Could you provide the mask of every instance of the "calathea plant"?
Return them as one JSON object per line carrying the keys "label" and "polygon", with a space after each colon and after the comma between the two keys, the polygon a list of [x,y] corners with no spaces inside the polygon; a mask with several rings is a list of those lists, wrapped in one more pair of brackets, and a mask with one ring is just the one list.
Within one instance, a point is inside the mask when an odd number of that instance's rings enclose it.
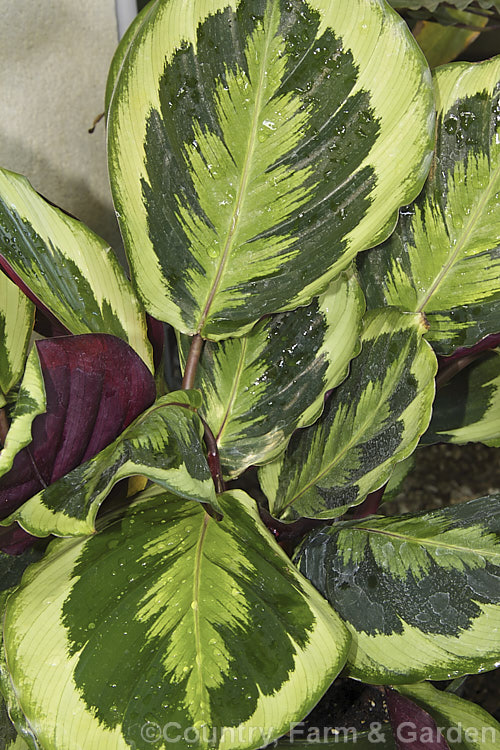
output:
{"label": "calathea plant", "polygon": [[[339,673],[384,690],[396,744],[401,723],[413,722],[433,748],[497,748],[500,726],[482,709],[429,683],[496,668],[500,643],[500,563],[498,495],[442,509],[389,518],[378,512],[383,487],[404,469],[417,445],[435,441],[500,443],[499,271],[500,213],[500,60],[451,64],[432,73],[402,18],[382,0],[152,0],[129,29],[112,62],[107,93],[109,172],[130,269],[129,279],[104,241],[40,197],[22,176],[0,172],[0,410],[0,494],[3,589],[2,691],[10,719],[5,747],[51,750],[150,748],[258,748],[284,735],[312,709]],[[166,391],[162,322],[176,331],[183,387]],[[257,465],[261,489],[247,479]],[[457,741],[445,729],[465,729]]]}

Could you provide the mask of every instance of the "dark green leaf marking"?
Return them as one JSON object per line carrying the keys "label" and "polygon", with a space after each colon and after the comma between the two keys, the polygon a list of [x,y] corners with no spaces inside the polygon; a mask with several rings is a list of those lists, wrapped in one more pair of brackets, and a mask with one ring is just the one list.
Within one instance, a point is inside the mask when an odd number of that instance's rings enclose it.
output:
{"label": "dark green leaf marking", "polygon": [[[323,410],[325,392],[334,387],[345,378],[350,360],[361,348],[358,340],[364,303],[357,281],[353,276],[343,274],[331,284],[327,293],[307,306],[291,312],[268,317],[261,321],[245,336],[214,342],[205,342],[198,367],[195,385],[203,395],[202,414],[216,437],[224,473],[233,478],[251,465],[266,463],[284,451],[293,430],[312,423]],[[190,338],[181,336],[182,353],[185,362],[189,350]]]}
{"label": "dark green leaf marking", "polygon": [[350,376],[330,395],[321,418],[313,425],[294,434],[283,457],[273,464],[266,465],[261,472],[263,488],[270,500],[273,512],[314,517],[332,517],[342,514],[349,506],[361,502],[368,493],[381,485],[390,475],[391,468],[417,438],[427,423],[433,388],[434,358],[427,345],[422,342],[418,319],[405,317],[394,311],[373,313],[362,337],[362,353],[351,362]]}
{"label": "dark green leaf marking", "polygon": [[500,446],[500,351],[496,350],[485,354],[481,359],[471,363],[469,366],[453,377],[451,381],[438,391],[433,408],[433,414],[429,428],[420,441],[424,444],[430,444],[440,442],[466,443],[472,441],[479,441],[491,446]]}
{"label": "dark green leaf marking", "polygon": [[[123,716],[123,734],[135,740],[145,716],[163,716],[167,705],[169,721],[185,722],[193,673],[201,666],[194,663],[179,674],[179,663],[188,665],[192,636],[182,623],[191,610],[193,585],[197,586],[201,628],[214,628],[214,647],[204,657],[202,678],[210,683],[210,710],[215,726],[236,726],[253,715],[260,693],[271,695],[288,677],[293,667],[294,644],[304,645],[314,618],[295,582],[292,588],[285,560],[263,553],[256,522],[235,505],[219,524],[208,517],[200,506],[162,495],[106,526],[90,541],[74,571],[75,583],[63,610],[64,623],[67,628],[71,655],[81,651],[74,677],[86,703],[106,726],[115,727]],[[160,592],[166,584],[172,597],[172,575],[179,590],[171,602]],[[290,630],[284,630],[279,611],[293,612]],[[232,580],[234,604],[229,590],[224,593],[225,616],[220,615],[222,589]],[[185,635],[183,640],[174,633],[179,627]],[[268,656],[275,650],[279,656],[275,661]],[[233,573],[233,560],[241,561]],[[267,582],[262,588],[255,584],[259,581]],[[211,670],[222,668],[220,675]]]}
{"label": "dark green leaf marking", "polygon": [[[64,254],[51,242],[47,245],[40,237],[27,219],[22,218],[13,207],[0,200],[0,242],[2,253],[15,270],[19,268],[32,279],[42,278],[44,284],[48,285],[60,301],[60,309],[51,311],[59,318],[61,308],[66,309],[85,326],[88,332],[104,332],[113,334],[126,341],[130,340],[115,313],[106,299],[99,307],[91,286],[75,262]],[[75,333],[82,333],[81,329],[71,329]]]}
{"label": "dark green leaf marking", "polygon": [[[307,540],[299,554],[301,570],[327,599],[357,636],[359,655],[354,651],[352,656],[354,675],[363,675],[371,681],[382,680],[400,682],[423,678],[444,679],[447,674],[460,674],[493,668],[498,657],[498,606],[500,602],[500,495],[491,496],[435,511],[390,518],[379,517],[361,522],[350,522],[319,531]],[[394,640],[398,635],[405,640]]]}
{"label": "dark green leaf marking", "polygon": [[96,455],[44,489],[25,503],[8,520],[18,520],[24,528],[34,534],[78,535],[93,530],[95,516],[101,504],[119,480],[138,473],[185,498],[210,503],[217,507],[214,488],[201,440],[203,429],[199,418],[190,404],[190,398],[197,402],[193,392],[183,391],[180,396],[186,403],[175,403],[176,394],[170,394],[159,400],[139,417],[113,442]]}
{"label": "dark green leaf marking", "polygon": [[[160,109],[150,111],[145,148],[148,180],[143,180],[143,196],[148,215],[149,233],[165,277],[181,301],[186,330],[227,335],[250,320],[278,310],[340,258],[346,247],[343,238],[358,225],[368,206],[376,175],[371,167],[359,169],[380,129],[365,90],[350,95],[359,74],[351,56],[330,28],[316,39],[321,15],[298,0],[242,1],[235,12],[229,8],[208,17],[197,29],[196,55],[192,44],[185,43],[168,63],[159,87]],[[271,41],[279,46],[279,57],[269,62],[269,76],[276,74],[276,86],[267,105],[292,107],[286,117],[299,118],[303,138],[290,149],[280,131],[283,123],[264,120],[255,138],[256,119],[265,103],[258,101],[259,82],[250,79],[248,58],[254,44],[263,56]],[[242,170],[239,185],[229,183],[223,165],[214,164],[214,139],[236,165],[242,160],[231,151],[236,147],[221,121],[221,106],[227,114],[231,106],[243,108],[240,114],[241,133],[249,133],[248,158],[255,151],[263,161],[259,176]],[[212,238],[213,247],[204,247],[210,257],[218,258],[209,294],[202,307],[191,277],[206,273],[205,261],[192,252],[192,240],[198,230]],[[232,269],[228,281],[225,277],[228,265],[242,262],[228,255],[245,250],[248,261],[243,276]],[[269,261],[254,263],[253,252],[263,259],[261,246],[268,238],[276,249],[272,270]],[[233,302],[212,312],[214,298],[225,284]],[[240,94],[246,80],[251,98],[243,105]],[[193,147],[198,165],[195,182],[193,175]],[[272,220],[266,217],[266,207],[272,204]],[[251,295],[251,311],[242,304]],[[275,145],[271,150],[265,143],[268,136]],[[283,71],[277,66],[281,57],[285,61]],[[188,227],[183,216],[193,217]],[[278,181],[270,192],[272,180]]]}
{"label": "dark green leaf marking", "polygon": [[[424,312],[430,326],[428,339],[439,354],[448,355],[458,348],[472,346],[485,336],[499,331],[500,307],[500,247],[498,241],[499,140],[500,114],[500,82],[492,93],[484,90],[473,95],[458,98],[451,107],[440,113],[435,158],[424,190],[413,204],[401,209],[397,230],[384,244],[359,257],[361,279],[369,308],[395,304],[408,311]],[[457,87],[460,92],[460,82],[457,75]],[[469,73],[464,65],[461,72]],[[485,77],[488,68],[483,67]]]}

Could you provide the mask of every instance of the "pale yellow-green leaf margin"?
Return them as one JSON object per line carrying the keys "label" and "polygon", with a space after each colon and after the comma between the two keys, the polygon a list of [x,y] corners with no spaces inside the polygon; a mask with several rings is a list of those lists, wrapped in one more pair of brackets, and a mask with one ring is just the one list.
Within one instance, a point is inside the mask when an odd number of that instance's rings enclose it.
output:
{"label": "pale yellow-green leaf margin", "polygon": [[6,404],[9,392],[21,377],[25,363],[30,336],[33,328],[35,308],[33,304],[9,278],[0,271],[0,330],[4,333],[0,338],[0,408]]}
{"label": "pale yellow-green leaf margin", "polygon": [[153,369],[151,346],[147,337],[145,313],[110,246],[83,224],[46,202],[33,188],[25,177],[0,168],[0,253],[26,285],[63,324],[72,334],[95,333],[108,333],[122,338],[136,351],[149,367]]}

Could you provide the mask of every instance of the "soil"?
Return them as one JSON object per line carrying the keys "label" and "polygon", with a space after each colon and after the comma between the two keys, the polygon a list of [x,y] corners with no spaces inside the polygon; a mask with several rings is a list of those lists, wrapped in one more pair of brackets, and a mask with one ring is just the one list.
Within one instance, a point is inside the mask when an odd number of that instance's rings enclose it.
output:
{"label": "soil", "polygon": [[423,447],[417,450],[415,456],[415,466],[404,482],[402,489],[393,501],[382,505],[381,510],[384,514],[390,515],[434,509],[462,502],[489,494],[500,493],[500,448],[491,448],[478,443],[471,443],[464,446],[441,444]]}

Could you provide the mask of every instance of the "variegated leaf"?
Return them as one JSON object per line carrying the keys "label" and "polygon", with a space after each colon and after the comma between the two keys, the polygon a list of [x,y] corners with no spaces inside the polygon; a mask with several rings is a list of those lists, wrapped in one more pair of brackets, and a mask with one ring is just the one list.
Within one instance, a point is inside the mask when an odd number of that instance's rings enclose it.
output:
{"label": "variegated leaf", "polygon": [[353,638],[348,664],[349,674],[364,681],[379,684],[414,682],[425,679],[442,680],[454,676],[479,672],[498,666],[500,649],[500,495],[486,497],[438,510],[391,518],[380,517],[338,525],[319,531],[307,540],[300,553],[300,569],[325,596],[349,627]]}
{"label": "variegated leaf", "polygon": [[439,690],[428,683],[411,685],[400,685],[397,689],[403,695],[409,698],[424,709],[433,717],[447,741],[451,750],[497,750],[500,745],[500,723],[481,707],[448,692]]}
{"label": "variegated leaf", "polygon": [[35,417],[46,412],[46,398],[43,374],[36,347],[33,347],[28,357],[22,381],[19,390],[10,425],[3,448],[0,452],[0,476],[6,474],[12,467],[16,455],[32,441],[32,424]]}
{"label": "variegated leaf", "polygon": [[[28,725],[25,717],[19,705],[15,691],[11,682],[6,663],[3,636],[0,640],[0,718],[5,711],[7,721],[12,723],[5,728],[5,741],[2,745],[2,738],[0,732],[0,746],[1,750],[37,750],[41,750],[35,737]],[[4,616],[6,603],[9,595],[8,591],[1,591],[0,596],[0,610],[2,622]]]}
{"label": "variegated leaf", "polygon": [[128,49],[114,91],[110,108],[108,149],[114,198],[134,279],[147,310],[183,332],[215,340],[247,332],[261,316],[308,304],[358,253],[386,238],[394,226],[396,209],[419,192],[428,169],[434,121],[433,97],[428,70],[419,49],[400,18],[381,0],[350,0],[349,7],[325,0],[156,0]]}
{"label": "variegated leaf", "polygon": [[360,258],[363,280],[369,306],[396,305],[406,310],[424,312],[430,325],[428,338],[438,353],[448,355],[461,346],[472,346],[483,337],[500,329],[500,57],[475,65],[462,63],[439,68],[435,74],[438,108],[438,135],[436,152],[426,188],[413,204],[401,210],[397,230],[387,243]]}
{"label": "variegated leaf", "polygon": [[368,494],[383,485],[389,478],[396,463],[406,458],[413,450],[429,422],[434,391],[434,376],[437,368],[436,359],[429,345],[421,338],[426,329],[421,316],[401,313],[396,309],[370,312],[365,320],[361,354],[352,361],[349,377],[332,393],[318,422],[293,436],[284,455],[260,470],[261,485],[268,498],[271,512],[275,516],[293,517],[297,515],[324,518],[333,518],[341,515],[351,506],[361,503]]}
{"label": "variegated leaf", "polygon": [[431,422],[421,441],[424,444],[443,442],[462,444],[469,442],[481,442],[489,446],[500,447],[500,350],[496,349],[488,353],[481,359],[472,363],[437,391]]}
{"label": "variegated leaf", "polygon": [[17,750],[17,748],[24,748],[28,750],[28,746],[25,744],[17,744],[19,736],[10,719],[4,702],[0,695],[0,750]]}
{"label": "variegated leaf", "polygon": [[19,583],[26,568],[31,564],[38,561],[43,553],[38,547],[31,547],[19,554],[7,554],[0,551],[0,599],[5,590],[16,587]]}
{"label": "variegated leaf", "polygon": [[151,348],[147,338],[145,315],[123,271],[109,246],[84,225],[55,208],[38,195],[24,177],[0,168],[0,255],[7,261],[0,264],[9,273],[11,269],[30,290],[71,333],[109,333],[127,341],[152,370]]}
{"label": "variegated leaf", "polygon": [[5,704],[0,695],[0,750],[31,750],[30,747],[17,732],[9,717]]}
{"label": "variegated leaf", "polygon": [[412,453],[410,456],[396,465],[388,483],[381,499],[384,502],[391,501],[397,497],[402,490],[407,477],[415,467],[415,453]]}
{"label": "variegated leaf", "polygon": [[34,318],[34,306],[20,290],[0,270],[0,409],[7,403],[7,396],[12,388],[20,379],[24,369],[30,337],[33,328]]}
{"label": "variegated leaf", "polygon": [[200,394],[195,391],[179,391],[160,398],[112,443],[90,460],[82,464],[31,498],[0,524],[7,525],[17,521],[27,532],[40,536],[54,534],[60,536],[75,536],[92,533],[95,529],[95,518],[100,506],[115,484],[122,479],[135,475],[141,475],[185,498],[207,503],[218,509],[213,482],[202,446],[203,426],[195,411],[201,402]]}
{"label": "variegated leaf", "polygon": [[199,503],[187,502],[156,488],[122,513],[101,522],[101,531],[85,540],[56,540],[42,561],[29,569],[20,588],[8,598],[3,627],[6,661],[18,702],[44,750],[67,750],[80,747],[108,750],[148,750],[152,736],[156,750],[172,747],[172,736],[181,735],[176,747],[188,747],[185,737],[194,738],[191,747],[234,750],[260,747],[288,730],[290,722],[300,719],[311,709],[343,666],[349,642],[346,628],[328,604],[297,571],[260,520],[255,502],[240,490],[219,497],[225,515],[220,523],[210,517]]}
{"label": "variegated leaf", "polygon": [[[350,359],[360,352],[359,335],[365,302],[356,278],[348,272],[333,282],[326,293],[306,307],[264,319],[246,336],[226,340],[218,343],[205,342],[194,385],[203,393],[202,414],[216,437],[223,469],[227,476],[235,477],[252,464],[261,464],[271,460],[284,451],[293,430],[312,423],[322,412],[325,392],[336,386],[345,378]],[[185,355],[188,351],[190,338],[182,336]]]}

